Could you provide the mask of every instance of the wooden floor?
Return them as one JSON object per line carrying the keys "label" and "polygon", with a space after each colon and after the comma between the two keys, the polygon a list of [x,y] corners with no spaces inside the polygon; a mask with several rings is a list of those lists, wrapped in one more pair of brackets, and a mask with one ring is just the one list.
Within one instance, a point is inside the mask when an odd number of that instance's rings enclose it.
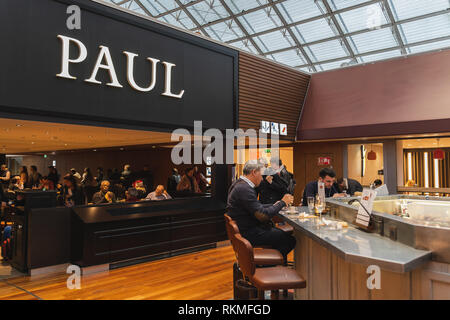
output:
{"label": "wooden floor", "polygon": [[107,299],[122,300],[126,299],[139,300],[147,299],[156,300],[227,300],[233,298],[232,277],[232,266],[235,260],[235,256],[231,246],[213,249],[152,262],[145,263],[113,270],[108,272],[83,276],[81,282],[81,289],[68,290],[66,283],[69,274],[60,274],[48,276],[32,277],[26,276],[4,280],[0,280],[0,300],[15,299],[24,300],[47,299],[52,300],[56,299],[61,300],[98,300]]}

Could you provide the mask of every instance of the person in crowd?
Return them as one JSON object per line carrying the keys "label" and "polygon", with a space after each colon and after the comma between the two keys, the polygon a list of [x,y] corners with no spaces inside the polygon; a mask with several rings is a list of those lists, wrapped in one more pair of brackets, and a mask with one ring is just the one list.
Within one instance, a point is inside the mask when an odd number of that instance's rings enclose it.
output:
{"label": "person in crowd", "polygon": [[[260,185],[256,189],[259,194],[259,200],[264,204],[272,204],[280,200],[286,193],[293,194],[295,185],[293,185],[293,179],[290,174],[285,168],[282,164],[281,159],[277,158],[271,158],[271,164],[270,168],[266,168],[263,173],[263,180]],[[291,185],[291,188],[288,187]]]}
{"label": "person in crowd", "polygon": [[178,185],[181,179],[181,177],[179,174],[177,169],[175,168],[172,169],[172,174],[168,179],[167,186],[167,190],[170,192],[176,191]]}
{"label": "person in crowd", "polygon": [[147,194],[147,190],[145,186],[143,181],[141,180],[137,180],[133,183],[132,187],[136,189],[138,193],[138,198],[141,199],[145,198]]}
{"label": "person in crowd", "polygon": [[59,183],[60,176],[57,171],[57,169],[53,166],[48,166],[49,172],[47,176],[48,178],[48,180],[52,181],[55,187],[57,187]]}
{"label": "person in crowd", "polygon": [[104,179],[104,172],[102,167],[98,167],[97,170],[97,175],[95,179],[97,183],[97,185],[100,185],[101,181],[105,180]]}
{"label": "person in crowd", "polygon": [[49,180],[47,176],[43,176],[40,178],[40,182],[38,188],[39,189],[44,191],[49,190],[55,190],[55,186],[53,182],[54,181]]}
{"label": "person in crowd", "polygon": [[132,183],[132,176],[131,167],[129,164],[125,164],[127,165],[124,165],[124,169],[121,174],[120,179],[120,180],[122,184],[126,189],[130,187]]}
{"label": "person in crowd", "polygon": [[293,195],[295,190],[296,183],[293,174],[289,172],[283,164],[281,159],[277,157],[272,157],[270,161],[271,167],[273,167],[280,177],[285,181],[287,185],[287,192]]}
{"label": "person in crowd", "polygon": [[81,183],[84,193],[85,194],[87,203],[91,203],[93,196],[96,191],[97,187],[97,182],[92,174],[90,170],[90,168],[86,167],[83,172]]}
{"label": "person in crowd", "polygon": [[136,202],[140,201],[139,195],[139,191],[135,188],[131,187],[125,192],[126,196],[126,202]]}
{"label": "person in crowd", "polygon": [[41,175],[38,171],[36,166],[35,165],[31,165],[30,168],[29,182],[28,184],[30,188],[35,188],[39,187]]}
{"label": "person in crowd", "polygon": [[156,189],[152,192],[147,195],[146,200],[168,200],[173,198],[167,193],[167,192],[162,185],[158,185]]}
{"label": "person in crowd", "polygon": [[205,176],[203,174],[199,169],[198,166],[195,166],[194,169],[194,173],[193,175],[201,192],[206,192],[206,188],[208,184],[208,183]]}
{"label": "person in crowd", "polygon": [[8,188],[9,191],[14,191],[12,192],[19,190],[23,190],[23,185],[21,183],[20,177],[18,176],[13,176],[10,180],[10,182]]}
{"label": "person in crowd", "polygon": [[[113,172],[114,171],[110,168],[108,168],[106,174],[106,179],[103,179],[106,180],[112,180]],[[101,179],[99,183],[101,183],[101,181],[104,181],[102,180]]]}
{"label": "person in crowd", "polygon": [[143,170],[139,172],[138,177],[143,183],[146,190],[152,190],[153,188],[153,175],[150,169],[149,165],[144,165]]}
{"label": "person in crowd", "polygon": [[116,198],[115,194],[111,191],[110,190],[110,183],[108,180],[104,180],[101,182],[100,191],[96,193],[95,193],[92,199],[93,204],[111,203],[116,202]]}
{"label": "person in crowd", "polygon": [[81,185],[86,186],[96,186],[94,177],[93,176],[90,170],[91,169],[87,167],[85,168],[84,169],[83,174],[81,180]]}
{"label": "person in crowd", "polygon": [[285,181],[283,181],[279,175],[275,173],[276,174],[270,175],[263,175],[263,179],[259,186],[255,189],[259,195],[259,199],[262,204],[272,204],[280,200],[284,195],[284,194],[288,193],[287,188]]}
{"label": "person in crowd", "polygon": [[5,190],[9,185],[11,177],[11,173],[8,168],[6,164],[2,164],[0,168],[0,177],[1,185]]}
{"label": "person in crowd", "polygon": [[65,206],[68,207],[72,207],[78,205],[83,205],[84,203],[84,195],[82,190],[78,185],[76,179],[73,175],[69,174],[67,174],[63,179],[63,193],[62,198]]}
{"label": "person in crowd", "polygon": [[25,188],[29,188],[29,180],[28,171],[26,166],[22,166],[19,174],[20,178],[20,182],[24,189]]}
{"label": "person in crowd", "polygon": [[6,197],[4,192],[3,187],[0,186],[0,207],[4,207],[4,202],[7,202],[7,197]]}
{"label": "person in crowd", "polygon": [[376,179],[373,183],[373,187],[376,188],[377,188],[383,185],[383,184],[382,180],[378,179]]}
{"label": "person in crowd", "polygon": [[196,193],[200,193],[201,191],[194,176],[194,167],[190,167],[185,170],[185,174],[182,176],[180,181],[177,186],[177,191]]}
{"label": "person in crowd", "polygon": [[385,196],[389,195],[389,191],[387,185],[383,183],[380,179],[378,179],[374,181],[372,186],[377,192],[377,196]]}
{"label": "person in crowd", "polygon": [[76,179],[77,184],[80,184],[82,179],[82,178],[81,174],[77,172],[75,168],[71,168],[70,170],[70,174]]}
{"label": "person in crowd", "polygon": [[319,173],[319,179],[311,182],[307,184],[303,193],[303,197],[302,206],[307,206],[308,205],[307,201],[308,197],[315,197],[318,193],[318,182],[320,181],[324,183],[325,187],[325,197],[343,197],[344,194],[339,193],[338,187],[335,181],[336,174],[332,168],[322,168]]}
{"label": "person in crowd", "polygon": [[349,196],[354,196],[355,192],[362,192],[363,188],[361,184],[356,180],[348,178],[339,178],[337,181],[338,188],[340,193],[344,193],[344,190]]}
{"label": "person in crowd", "polygon": [[121,182],[121,172],[120,174],[119,169],[115,168],[112,171],[111,178],[110,180],[112,184],[117,184]]}
{"label": "person in crowd", "polygon": [[243,170],[243,175],[232,184],[228,192],[227,209],[229,215],[237,224],[241,234],[245,238],[255,247],[260,246],[269,246],[279,251],[285,258],[285,262],[288,253],[295,247],[296,240],[293,236],[273,226],[271,219],[285,206],[292,204],[293,200],[293,196],[289,194],[285,194],[282,199],[274,204],[263,204],[258,201],[255,188],[259,186],[263,179],[262,175],[263,165],[254,160],[250,160],[245,163]]}

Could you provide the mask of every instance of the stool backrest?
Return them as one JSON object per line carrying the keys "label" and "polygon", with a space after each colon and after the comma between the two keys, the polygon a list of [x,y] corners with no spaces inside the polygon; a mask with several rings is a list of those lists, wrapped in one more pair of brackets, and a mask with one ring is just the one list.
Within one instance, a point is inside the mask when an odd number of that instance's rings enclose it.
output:
{"label": "stool backrest", "polygon": [[237,252],[235,244],[235,234],[239,234],[239,230],[237,224],[233,221],[229,215],[225,214],[224,214],[226,226],[226,229],[228,237],[236,254],[237,254]]}
{"label": "stool backrest", "polygon": [[253,248],[249,241],[244,238],[238,233],[234,235],[235,243],[236,248],[235,249],[237,256],[239,267],[244,275],[250,277],[254,276],[255,270],[255,266],[254,259]]}

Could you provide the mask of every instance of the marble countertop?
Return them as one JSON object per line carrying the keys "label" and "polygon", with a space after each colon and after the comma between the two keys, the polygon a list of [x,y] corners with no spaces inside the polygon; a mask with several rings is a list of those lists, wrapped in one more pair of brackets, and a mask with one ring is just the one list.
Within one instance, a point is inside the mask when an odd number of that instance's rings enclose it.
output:
{"label": "marble countertop", "polygon": [[[304,219],[300,218],[298,214],[294,215],[281,211],[278,215],[298,231],[304,234],[328,249],[347,262],[368,265],[376,265],[385,270],[395,272],[402,273],[411,271],[431,260],[431,251],[419,250],[409,246],[393,241],[386,237],[381,236],[377,234],[365,232],[355,227],[350,224],[341,230],[332,230],[328,227],[322,225],[319,229],[314,223],[314,219],[308,218]],[[308,212],[308,207],[296,207],[298,212]],[[329,221],[329,216],[322,216]]]}

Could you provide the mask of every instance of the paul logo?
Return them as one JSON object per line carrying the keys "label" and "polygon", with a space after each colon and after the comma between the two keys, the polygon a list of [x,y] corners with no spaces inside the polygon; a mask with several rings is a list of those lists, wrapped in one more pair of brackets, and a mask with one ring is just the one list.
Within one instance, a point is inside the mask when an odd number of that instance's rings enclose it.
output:
{"label": "paul logo", "polygon": [[[149,57],[145,59],[150,63],[151,75],[151,82],[145,87],[138,85],[134,78],[134,61],[138,54],[130,52],[123,51],[127,61],[127,80],[129,85],[134,89],[140,92],[150,92],[155,88],[157,76],[157,65],[161,62],[165,69],[165,88],[162,94],[164,96],[181,99],[186,91],[182,90],[178,93],[172,93],[172,72],[176,65],[172,63]],[[62,59],[61,72],[55,76],[67,79],[75,80],[78,79],[70,74],[70,65],[75,64],[82,63],[86,60],[88,53],[86,46],[79,40],[65,36],[59,35],[56,37],[61,40],[62,48]],[[123,88],[122,84],[119,82],[112,57],[108,47],[100,45],[96,62],[89,78],[83,81],[94,84],[101,85],[102,83],[96,79],[100,69],[108,71],[110,78],[110,82],[105,85],[118,88]],[[70,58],[70,47],[78,47],[78,55],[74,58]]]}

